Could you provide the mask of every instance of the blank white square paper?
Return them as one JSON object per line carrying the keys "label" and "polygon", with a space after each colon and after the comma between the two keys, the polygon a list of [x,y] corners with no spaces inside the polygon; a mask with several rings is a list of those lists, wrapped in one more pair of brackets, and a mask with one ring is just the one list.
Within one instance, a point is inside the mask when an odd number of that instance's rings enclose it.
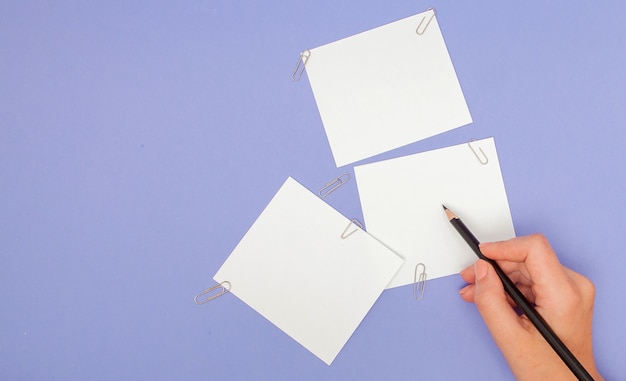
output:
{"label": "blank white square paper", "polygon": [[481,242],[492,241],[514,238],[515,234],[503,180],[501,174],[494,138],[488,138],[471,143],[483,163],[475,155],[468,143],[355,167],[355,176],[367,231],[406,260],[388,287],[394,287],[413,283],[415,265],[423,262],[429,279],[455,274],[478,259],[446,218],[442,207],[443,203],[460,217]]}
{"label": "blank white square paper", "polygon": [[430,10],[419,14],[312,49],[306,65],[306,70],[336,165],[340,167],[470,123],[472,120],[434,12]]}
{"label": "blank white square paper", "polygon": [[403,260],[364,231],[352,225],[346,233],[355,232],[344,239],[340,237],[350,224],[349,220],[290,177],[280,189],[213,278],[218,282],[228,281],[231,285],[231,292],[325,362],[330,365],[400,267]]}

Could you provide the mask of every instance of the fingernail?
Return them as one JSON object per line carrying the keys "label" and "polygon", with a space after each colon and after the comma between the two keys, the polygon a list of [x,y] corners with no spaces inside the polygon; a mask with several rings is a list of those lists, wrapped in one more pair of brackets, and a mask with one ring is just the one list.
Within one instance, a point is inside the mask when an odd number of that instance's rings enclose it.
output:
{"label": "fingernail", "polygon": [[468,290],[470,286],[471,285],[468,285],[459,290],[459,294],[461,295],[465,294]]}
{"label": "fingernail", "polygon": [[475,262],[474,267],[475,277],[476,283],[485,278],[488,272],[488,264],[482,260],[480,260]]}
{"label": "fingernail", "polygon": [[488,246],[492,244],[492,242],[482,242],[484,243],[479,243],[479,247],[482,247],[480,248]]}

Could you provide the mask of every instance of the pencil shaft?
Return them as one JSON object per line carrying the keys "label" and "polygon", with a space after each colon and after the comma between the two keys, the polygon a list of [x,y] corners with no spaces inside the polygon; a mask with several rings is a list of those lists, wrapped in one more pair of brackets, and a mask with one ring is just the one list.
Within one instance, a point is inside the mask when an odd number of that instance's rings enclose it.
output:
{"label": "pencil shaft", "polygon": [[562,360],[579,380],[594,381],[591,376],[577,359],[558,337],[538,312],[495,261],[487,257],[480,251],[479,242],[463,222],[458,217],[450,218],[450,222],[478,257],[490,263],[503,283],[504,288],[507,293],[537,329]]}

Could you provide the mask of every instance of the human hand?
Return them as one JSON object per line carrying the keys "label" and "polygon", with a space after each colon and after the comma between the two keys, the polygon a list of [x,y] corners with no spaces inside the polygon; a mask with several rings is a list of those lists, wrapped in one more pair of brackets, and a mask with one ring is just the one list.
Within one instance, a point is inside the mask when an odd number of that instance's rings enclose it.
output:
{"label": "human hand", "polygon": [[[592,347],[592,320],[595,291],[593,283],[585,277],[561,265],[557,257],[546,238],[541,235],[531,235],[500,242],[481,244],[480,249],[485,256],[496,261],[549,325],[595,380],[603,380],[596,367]],[[485,261],[479,259],[474,265],[462,270],[461,277],[470,284],[460,290],[461,297],[467,302],[474,302],[496,343],[502,352],[517,380],[575,380],[575,377],[525,315],[519,316],[513,308],[514,303],[506,294],[500,279],[491,265]]]}

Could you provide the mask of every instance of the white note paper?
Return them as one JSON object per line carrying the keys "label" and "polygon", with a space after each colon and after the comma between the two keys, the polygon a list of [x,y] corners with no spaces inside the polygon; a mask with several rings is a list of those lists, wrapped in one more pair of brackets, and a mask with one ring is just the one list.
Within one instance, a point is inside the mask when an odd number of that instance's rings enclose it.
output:
{"label": "white note paper", "polygon": [[472,120],[433,9],[311,50],[306,65],[306,71],[337,167],[355,162],[470,123]]}
{"label": "white note paper", "polygon": [[402,264],[402,259],[364,231],[351,225],[346,234],[356,230],[345,239],[341,238],[350,221],[290,177],[286,181],[213,278],[218,282],[228,281],[231,285],[230,291],[326,363],[330,365]]}
{"label": "white note paper", "polygon": [[467,143],[422,153],[355,167],[355,176],[367,231],[405,259],[403,266],[387,288],[413,283],[415,266],[419,263],[425,264],[428,280],[457,273],[477,259],[475,255],[446,219],[442,206],[443,203],[462,219],[479,241],[492,241],[513,238],[515,234],[493,137],[473,142],[472,146],[485,165],[481,163]]}

